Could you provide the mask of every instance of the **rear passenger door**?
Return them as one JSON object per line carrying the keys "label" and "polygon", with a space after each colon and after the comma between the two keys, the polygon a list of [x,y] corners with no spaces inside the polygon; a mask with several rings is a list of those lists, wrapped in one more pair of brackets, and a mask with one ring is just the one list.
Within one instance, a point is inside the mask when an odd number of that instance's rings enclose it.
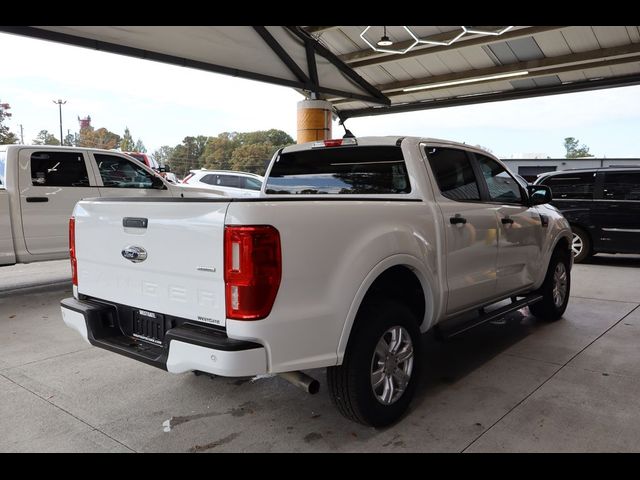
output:
{"label": "rear passenger door", "polygon": [[171,191],[167,189],[159,189],[153,186],[159,179],[152,173],[136,163],[124,157],[112,154],[91,152],[91,155],[95,163],[97,172],[97,181],[100,192],[100,196],[111,197],[122,197],[171,196]]}
{"label": "rear passenger door", "polygon": [[446,275],[449,294],[447,305],[447,314],[453,314],[464,309],[487,301],[495,295],[498,246],[498,227],[496,210],[500,207],[488,205],[481,200],[479,185],[471,161],[470,154],[463,150],[448,147],[426,146],[427,158],[437,184],[434,195],[443,217],[445,234]]}
{"label": "rear passenger door", "polygon": [[597,174],[603,178],[598,180],[602,185],[602,197],[597,199],[594,203],[593,216],[595,224],[601,229],[600,248],[606,251],[634,253],[640,251],[640,171],[601,171]]}
{"label": "rear passenger door", "polygon": [[77,202],[83,198],[99,196],[92,169],[84,151],[64,150],[57,151],[48,149],[26,148],[19,151],[19,179],[22,225],[27,251],[35,255],[48,255],[68,252],[68,221]]}
{"label": "rear passenger door", "polygon": [[498,217],[498,252],[496,285],[497,295],[504,295],[524,289],[534,283],[537,277],[542,259],[542,247],[544,235],[541,218],[536,207],[529,207],[526,203],[526,194],[512,175],[500,163],[489,157],[478,153],[474,153],[482,177],[481,189],[486,188],[482,195],[488,204],[495,206]]}

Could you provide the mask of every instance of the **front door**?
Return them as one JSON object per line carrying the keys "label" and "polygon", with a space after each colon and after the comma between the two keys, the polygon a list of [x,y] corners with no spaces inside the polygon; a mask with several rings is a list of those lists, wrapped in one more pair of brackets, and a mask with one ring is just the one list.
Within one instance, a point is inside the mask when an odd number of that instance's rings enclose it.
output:
{"label": "front door", "polygon": [[99,193],[93,181],[93,174],[83,151],[63,150],[58,151],[46,149],[29,148],[20,150],[19,157],[19,180],[22,227],[28,253],[36,255],[63,254],[68,251],[68,223],[76,203],[84,197],[98,197]]}
{"label": "front door", "polygon": [[514,292],[522,290],[532,285],[536,280],[542,258],[542,246],[544,238],[541,217],[535,207],[529,207],[525,204],[526,196],[516,179],[508,172],[506,168],[492,158],[479,154],[475,154],[484,182],[480,187],[486,187],[485,194],[489,203],[497,207],[499,233],[498,238],[497,282],[496,286],[497,294],[502,296]]}

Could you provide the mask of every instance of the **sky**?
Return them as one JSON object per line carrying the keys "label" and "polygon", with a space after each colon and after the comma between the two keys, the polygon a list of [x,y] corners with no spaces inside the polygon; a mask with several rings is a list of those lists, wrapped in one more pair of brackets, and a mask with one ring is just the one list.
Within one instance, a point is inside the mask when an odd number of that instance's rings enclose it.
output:
{"label": "sky", "polygon": [[[176,146],[186,136],[215,136],[222,132],[280,129],[296,138],[296,104],[304,97],[293,89],[201,71],[18,36],[0,33],[0,49],[3,59],[0,75],[0,102],[10,104],[13,117],[4,121],[19,137],[22,124],[25,143],[31,143],[40,130],[47,130],[59,138],[58,98],[67,101],[62,107],[64,133],[79,131],[78,117],[91,116],[94,128],[104,127],[121,136],[127,126],[135,140],[141,138],[150,153],[162,145]],[[564,137],[575,137],[597,157],[640,157],[640,86],[636,86],[406,113],[348,119],[345,125],[357,136],[380,135],[412,135],[447,139],[485,147],[501,158],[520,158],[534,155],[565,157]],[[332,135],[338,139],[343,133],[343,128],[334,122]]]}

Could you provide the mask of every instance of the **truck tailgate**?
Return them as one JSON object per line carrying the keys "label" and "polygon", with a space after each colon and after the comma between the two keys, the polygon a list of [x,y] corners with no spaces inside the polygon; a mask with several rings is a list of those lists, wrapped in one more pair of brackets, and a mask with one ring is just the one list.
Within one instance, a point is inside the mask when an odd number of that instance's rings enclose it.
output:
{"label": "truck tailgate", "polygon": [[[223,254],[224,224],[228,200],[163,199],[140,202],[119,200],[80,201],[74,210],[79,293],[102,300],[141,309],[221,326],[225,325]],[[139,261],[144,252],[147,259]]]}

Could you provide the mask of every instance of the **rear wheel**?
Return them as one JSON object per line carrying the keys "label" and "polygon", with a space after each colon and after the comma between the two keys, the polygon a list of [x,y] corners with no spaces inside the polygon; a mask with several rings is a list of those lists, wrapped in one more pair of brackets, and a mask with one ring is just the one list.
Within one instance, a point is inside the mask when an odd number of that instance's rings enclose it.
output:
{"label": "rear wheel", "polygon": [[346,417],[357,422],[376,427],[385,426],[398,420],[406,411],[415,391],[418,375],[421,352],[420,343],[421,338],[417,320],[413,314],[405,305],[393,301],[370,303],[360,312],[342,365],[327,368],[327,378],[332,400],[342,414]]}
{"label": "rear wheel", "polygon": [[571,247],[572,253],[574,257],[574,262],[579,263],[583,261],[591,255],[591,241],[589,235],[582,228],[578,227],[572,227],[572,231],[573,235]]}
{"label": "rear wheel", "polygon": [[529,307],[532,314],[542,319],[549,321],[554,321],[559,319],[565,311],[568,303],[570,292],[570,262],[568,254],[556,250],[552,255],[544,281],[538,292],[543,295],[543,299]]}

